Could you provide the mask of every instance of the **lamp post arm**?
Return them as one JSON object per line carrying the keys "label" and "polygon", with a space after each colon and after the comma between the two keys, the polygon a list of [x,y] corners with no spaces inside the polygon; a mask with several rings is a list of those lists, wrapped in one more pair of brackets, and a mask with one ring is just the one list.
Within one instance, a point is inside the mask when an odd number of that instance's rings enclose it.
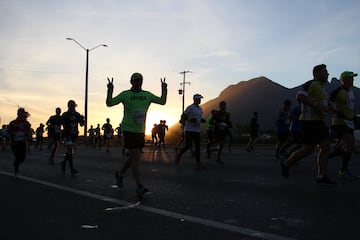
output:
{"label": "lamp post arm", "polygon": [[88,50],[91,51],[97,48],[102,46],[103,47],[108,47],[108,46],[104,44],[100,44]]}
{"label": "lamp post arm", "polygon": [[79,43],[76,39],[70,38],[66,38],[66,40],[72,40],[73,41],[83,49],[86,51],[87,49]]}

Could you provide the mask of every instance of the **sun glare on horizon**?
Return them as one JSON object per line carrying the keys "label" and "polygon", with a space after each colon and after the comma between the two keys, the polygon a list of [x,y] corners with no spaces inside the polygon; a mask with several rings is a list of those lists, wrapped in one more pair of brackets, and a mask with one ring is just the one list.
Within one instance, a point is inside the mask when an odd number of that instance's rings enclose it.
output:
{"label": "sun glare on horizon", "polygon": [[153,111],[150,110],[147,115],[146,123],[146,127],[145,134],[147,135],[151,135],[152,128],[154,127],[154,124],[159,124],[160,122],[160,120],[165,120],[168,127],[170,127],[175,124],[178,120],[179,117],[177,115],[173,114],[171,115],[170,113],[159,110]]}

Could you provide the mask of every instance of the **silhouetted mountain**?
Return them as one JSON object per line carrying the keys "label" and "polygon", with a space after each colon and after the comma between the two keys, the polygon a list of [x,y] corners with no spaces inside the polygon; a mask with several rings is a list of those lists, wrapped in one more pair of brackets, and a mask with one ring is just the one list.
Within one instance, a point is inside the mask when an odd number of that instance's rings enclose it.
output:
{"label": "silhouetted mountain", "polygon": [[208,116],[212,109],[218,109],[219,101],[226,101],[227,105],[227,109],[231,112],[231,118],[234,125],[244,125],[248,124],[253,112],[255,111],[259,113],[259,123],[262,129],[267,129],[273,127],[276,116],[277,109],[280,107],[285,99],[294,99],[297,90],[288,89],[264,77],[260,77],[247,81],[242,81],[235,85],[231,85],[222,91],[218,97],[207,102],[201,105],[204,112],[204,116]]}

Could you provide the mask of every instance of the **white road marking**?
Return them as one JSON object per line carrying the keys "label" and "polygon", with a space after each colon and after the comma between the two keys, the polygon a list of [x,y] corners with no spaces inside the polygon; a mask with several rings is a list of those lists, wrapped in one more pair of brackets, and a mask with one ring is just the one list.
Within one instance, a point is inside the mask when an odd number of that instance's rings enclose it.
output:
{"label": "white road marking", "polygon": [[106,208],[105,211],[119,211],[128,209],[136,207],[140,205],[142,203],[139,201],[134,204],[132,204],[124,206],[118,207],[114,207]]}
{"label": "white road marking", "polygon": [[[124,207],[120,207],[108,208],[104,211],[119,210],[134,208],[148,212],[180,220],[182,222],[187,221],[193,223],[200,224],[205,226],[223,230],[261,239],[270,240],[296,240],[296,239],[256,230],[248,228],[224,223],[202,218],[183,214],[161,209],[141,205],[141,202],[132,203],[127,201],[122,200],[106,196],[64,186],[54,183],[48,182],[30,177],[19,175],[18,178],[50,187],[79,195],[84,196],[118,205],[122,205]],[[0,174],[10,176],[14,176],[11,173],[0,170]]]}

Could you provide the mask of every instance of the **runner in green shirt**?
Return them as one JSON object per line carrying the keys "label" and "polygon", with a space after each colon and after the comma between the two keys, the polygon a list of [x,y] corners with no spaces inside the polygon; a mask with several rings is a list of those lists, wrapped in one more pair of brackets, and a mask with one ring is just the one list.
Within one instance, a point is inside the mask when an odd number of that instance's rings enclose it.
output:
{"label": "runner in green shirt", "polygon": [[303,89],[297,94],[296,99],[301,104],[302,112],[300,116],[300,119],[304,135],[302,148],[301,148],[290,155],[290,157],[281,163],[281,170],[282,174],[285,178],[289,178],[289,169],[298,161],[308,156],[314,152],[317,145],[319,149],[317,159],[317,172],[316,183],[323,185],[335,185],[336,183],[331,180],[327,175],[327,165],[331,147],[330,142],[329,129],[325,122],[325,118],[326,114],[334,114],[334,109],[328,105],[327,96],[325,89],[325,85],[328,81],[328,72],[325,64],[321,64],[313,67],[313,79],[305,83]]}
{"label": "runner in green shirt", "polygon": [[140,178],[140,171],[139,167],[140,163],[140,149],[144,146],[145,124],[147,111],[151,103],[155,103],[165,105],[167,96],[167,84],[164,79],[161,78],[161,86],[162,92],[161,97],[156,96],[148,91],[142,90],[143,76],[139,73],[132,74],[130,82],[132,86],[130,90],[125,90],[113,98],[113,78],[108,78],[107,91],[106,105],[110,107],[122,103],[124,107],[124,114],[122,122],[122,126],[124,139],[124,147],[129,150],[129,156],[122,166],[121,170],[115,173],[117,184],[119,188],[123,188],[123,174],[131,167],[137,186],[137,195],[140,197],[148,191],[148,189],[143,187]]}
{"label": "runner in green shirt", "polygon": [[346,180],[356,180],[359,178],[355,175],[351,174],[348,170],[348,166],[351,159],[355,141],[354,136],[354,130],[355,126],[354,122],[355,114],[354,108],[355,102],[355,95],[353,91],[353,85],[354,77],[358,76],[358,74],[353,72],[348,71],[344,71],[340,76],[340,80],[341,86],[337,88],[331,93],[330,97],[330,101],[333,105],[336,112],[332,118],[331,126],[335,133],[336,137],[339,141],[336,150],[329,156],[335,156],[338,152],[342,157],[342,167],[338,172],[338,176]]}

